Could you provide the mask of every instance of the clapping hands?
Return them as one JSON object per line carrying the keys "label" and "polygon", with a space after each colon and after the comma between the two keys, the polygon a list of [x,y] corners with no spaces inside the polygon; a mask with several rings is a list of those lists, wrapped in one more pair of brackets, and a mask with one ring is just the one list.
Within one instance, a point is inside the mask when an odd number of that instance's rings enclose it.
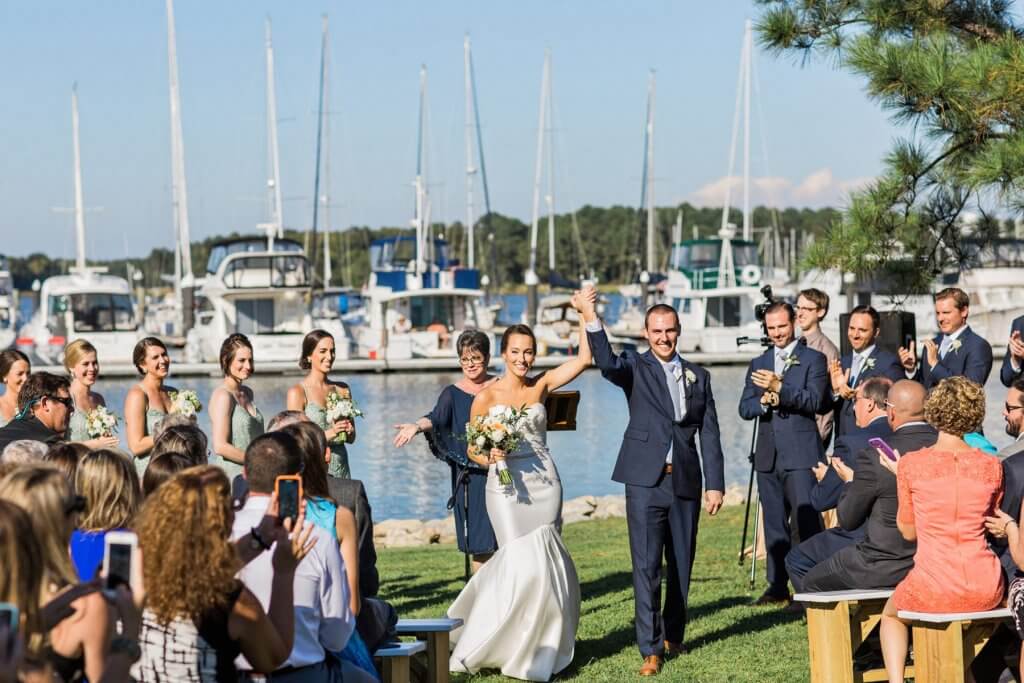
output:
{"label": "clapping hands", "polygon": [[829,371],[832,388],[834,394],[844,399],[851,399],[855,392],[849,387],[850,369],[844,371],[839,360],[834,360],[829,362]]}
{"label": "clapping hands", "polygon": [[1024,362],[1024,342],[1019,331],[1014,331],[1011,335],[1008,345],[1008,351],[1019,366]]}

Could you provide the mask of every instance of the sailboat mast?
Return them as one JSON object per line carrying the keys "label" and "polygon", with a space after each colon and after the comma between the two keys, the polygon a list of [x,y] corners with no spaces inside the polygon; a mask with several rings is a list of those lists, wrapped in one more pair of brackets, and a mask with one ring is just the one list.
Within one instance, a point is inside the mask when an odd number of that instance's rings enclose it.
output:
{"label": "sailboat mast", "polygon": [[[499,284],[499,272],[496,267],[493,231],[490,221],[491,208],[481,127],[480,122],[480,113],[475,86],[475,71],[472,59],[472,55],[470,52],[468,64],[472,93],[472,101],[476,139],[476,146],[478,154],[485,213],[483,219],[488,232],[487,238],[490,249],[489,264],[495,278],[495,285]],[[490,279],[485,275],[484,285]]]}
{"label": "sailboat mast", "polygon": [[174,276],[175,298],[181,308],[181,329],[183,333],[191,327],[193,322],[191,289],[193,282],[186,174],[184,157],[179,78],[176,50],[176,30],[173,0],[167,0],[166,4],[168,40],[168,59],[172,178],[172,200],[175,231],[175,263]]}
{"label": "sailboat mast", "polygon": [[547,105],[545,130],[547,137],[547,173],[548,189],[546,197],[546,202],[548,209],[548,239],[549,277],[556,271],[555,250],[555,238],[554,215],[555,211],[554,198],[554,166],[553,123],[552,72],[550,49],[546,54],[547,69],[548,73],[547,82],[547,95],[546,99]]}
{"label": "sailboat mast", "polygon": [[751,87],[752,35],[752,20],[746,19],[745,26],[743,50],[745,59],[743,70],[744,106],[744,130],[743,211],[743,238],[746,242],[752,239],[752,219],[750,201],[750,121]]}
{"label": "sailboat mast", "polygon": [[416,174],[414,183],[416,195],[415,215],[414,222],[416,230],[416,274],[417,280],[426,269],[425,256],[425,237],[426,229],[424,217],[426,210],[426,195],[424,173],[424,149],[425,105],[427,86],[427,70],[425,65],[421,65],[420,76],[420,93],[417,144],[417,153]]}
{"label": "sailboat mast", "polygon": [[[322,38],[318,96],[318,112],[315,157],[313,217],[312,221],[311,234],[307,233],[306,252],[312,257],[315,271],[315,252],[317,244],[318,212],[320,204],[324,202],[326,191],[322,196],[320,189],[322,146],[324,132],[325,114],[324,106],[326,63],[328,32],[328,22],[327,15],[322,16]],[[325,236],[324,286],[329,285],[329,259],[327,240]]]}
{"label": "sailboat mast", "polygon": [[537,144],[532,210],[529,272],[536,280],[537,252],[541,185],[543,168],[545,136],[546,130],[545,122],[547,109],[546,101],[549,90],[548,86],[550,75],[550,49],[546,49],[542,77]]}
{"label": "sailboat mast", "polygon": [[270,219],[273,234],[269,241],[272,250],[274,238],[283,239],[282,194],[280,184],[280,165],[278,145],[276,99],[274,72],[274,61],[271,30],[271,23],[269,17],[265,21],[266,66],[266,78],[268,154],[269,169],[272,177],[268,180],[268,195]]}
{"label": "sailboat mast", "polygon": [[323,16],[323,25],[322,92],[322,103],[326,101],[326,106],[322,105],[321,125],[323,130],[324,160],[323,170],[324,176],[324,189],[321,195],[324,219],[323,244],[323,283],[325,287],[329,286],[332,276],[332,267],[330,250],[331,246],[331,234],[332,226],[330,216],[331,192],[331,176],[330,162],[331,158],[330,135],[330,111],[331,107],[330,92],[330,50],[327,14]]}
{"label": "sailboat mast", "polygon": [[72,87],[72,124],[74,168],[74,210],[76,234],[76,267],[83,270],[86,266],[85,243],[85,227],[80,146],[78,101],[77,92],[77,83]]}
{"label": "sailboat mast", "polygon": [[655,259],[655,207],[653,187],[654,163],[654,117],[655,95],[655,72],[651,69],[649,78],[648,101],[647,142],[646,194],[647,206],[646,269],[649,274],[655,272],[656,268]]}
{"label": "sailboat mast", "polygon": [[466,201],[467,264],[469,268],[475,268],[475,239],[474,234],[475,226],[473,184],[473,178],[476,172],[474,151],[473,110],[474,95],[471,68],[471,49],[470,38],[468,34],[464,38],[464,102],[465,115]]}
{"label": "sailboat mast", "polygon": [[728,228],[733,174],[734,172],[737,140],[739,132],[741,107],[744,97],[744,91],[745,75],[747,71],[747,42],[745,31],[741,52],[737,82],[730,146],[726,190],[723,207],[720,231],[724,231]]}

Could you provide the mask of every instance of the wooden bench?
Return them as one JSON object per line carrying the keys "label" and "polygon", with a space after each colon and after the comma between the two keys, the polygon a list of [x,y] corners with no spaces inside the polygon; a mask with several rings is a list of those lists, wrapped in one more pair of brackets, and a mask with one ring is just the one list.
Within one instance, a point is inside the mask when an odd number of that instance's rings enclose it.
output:
{"label": "wooden bench", "polygon": [[916,680],[921,683],[962,683],[965,679],[965,672],[999,626],[1011,617],[1010,610],[1003,608],[982,612],[935,614],[900,610],[897,616],[911,622]]}
{"label": "wooden bench", "polygon": [[383,683],[410,683],[410,658],[417,653],[425,652],[427,647],[426,643],[422,641],[404,641],[396,643],[388,644],[377,649],[373,654],[374,658],[380,658],[382,663]]}
{"label": "wooden bench", "polygon": [[443,618],[432,619],[400,619],[397,623],[396,630],[399,635],[409,635],[426,642],[426,649],[428,670],[427,683],[448,683],[449,676],[450,633],[464,624],[463,619]]}
{"label": "wooden bench", "polygon": [[[806,607],[811,679],[814,683],[855,683],[879,681],[887,681],[885,669],[873,669],[866,671],[854,671],[853,656],[864,640],[879,622],[883,608],[893,590],[849,590],[812,593],[801,593],[794,596],[794,600],[803,603]],[[914,670],[908,666],[906,678],[914,678]]]}

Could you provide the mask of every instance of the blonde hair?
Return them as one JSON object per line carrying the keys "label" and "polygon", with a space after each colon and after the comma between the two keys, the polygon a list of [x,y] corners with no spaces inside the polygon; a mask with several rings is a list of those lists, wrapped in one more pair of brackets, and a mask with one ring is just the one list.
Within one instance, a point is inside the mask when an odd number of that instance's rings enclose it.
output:
{"label": "blonde hair", "polygon": [[202,615],[227,604],[228,596],[238,585],[235,575],[241,566],[230,538],[233,516],[228,478],[220,468],[212,465],[202,465],[183,470],[159,486],[145,501],[139,514],[136,527],[142,552],[147,607],[162,625],[179,618],[198,620]]}
{"label": "blonde hair", "polygon": [[74,524],[73,516],[67,514],[66,507],[74,494],[73,489],[62,471],[48,464],[20,466],[7,474],[0,482],[0,499],[6,500],[20,507],[28,513],[34,535],[40,544],[47,582],[57,587],[77,583],[78,579],[71,560],[69,546]]}
{"label": "blonde hair", "polygon": [[68,373],[72,375],[72,370],[87,354],[91,353],[99,356],[96,348],[88,341],[84,339],[76,339],[67,345],[64,350],[64,366]]}
{"label": "blonde hair", "polygon": [[89,531],[106,531],[129,526],[141,503],[140,482],[135,466],[127,456],[114,450],[100,449],[89,453],[79,460],[75,477],[75,488],[86,500],[86,511],[79,520],[79,528]]}
{"label": "blonde hair", "polygon": [[986,405],[985,393],[982,386],[962,376],[957,376],[944,379],[931,389],[924,404],[924,412],[925,420],[939,431],[961,437],[965,434],[979,431],[984,421]]}

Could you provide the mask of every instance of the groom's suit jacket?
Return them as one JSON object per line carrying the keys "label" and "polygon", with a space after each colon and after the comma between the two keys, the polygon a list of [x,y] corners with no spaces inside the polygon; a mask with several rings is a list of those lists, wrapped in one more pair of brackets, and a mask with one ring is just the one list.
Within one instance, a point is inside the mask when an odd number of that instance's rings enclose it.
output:
{"label": "groom's suit jacket", "polygon": [[[659,361],[650,351],[640,354],[630,351],[615,355],[603,329],[597,332],[586,332],[595,361],[605,378],[623,389],[629,405],[629,419],[612,477],[618,483],[654,488],[663,473],[670,444],[672,448],[672,480],[675,497],[700,499],[702,491],[702,462],[704,486],[707,490],[724,491],[724,464],[716,409],[708,371],[680,357],[684,375],[689,372],[696,380],[680,383],[684,393],[685,415],[681,421],[674,420],[673,405],[664,371]],[[699,453],[696,443],[697,433],[701,436]]]}
{"label": "groom's suit jacket", "polygon": [[824,450],[817,428],[816,415],[830,408],[830,386],[824,355],[798,342],[792,351],[798,362],[783,373],[778,406],[764,411],[759,399],[765,391],[754,385],[751,379],[752,372],[758,370],[774,371],[775,347],[768,348],[762,355],[753,359],[746,373],[745,384],[739,406],[740,417],[746,420],[760,419],[754,462],[757,472],[771,472],[776,466],[776,458],[780,470],[810,469],[823,460]]}

